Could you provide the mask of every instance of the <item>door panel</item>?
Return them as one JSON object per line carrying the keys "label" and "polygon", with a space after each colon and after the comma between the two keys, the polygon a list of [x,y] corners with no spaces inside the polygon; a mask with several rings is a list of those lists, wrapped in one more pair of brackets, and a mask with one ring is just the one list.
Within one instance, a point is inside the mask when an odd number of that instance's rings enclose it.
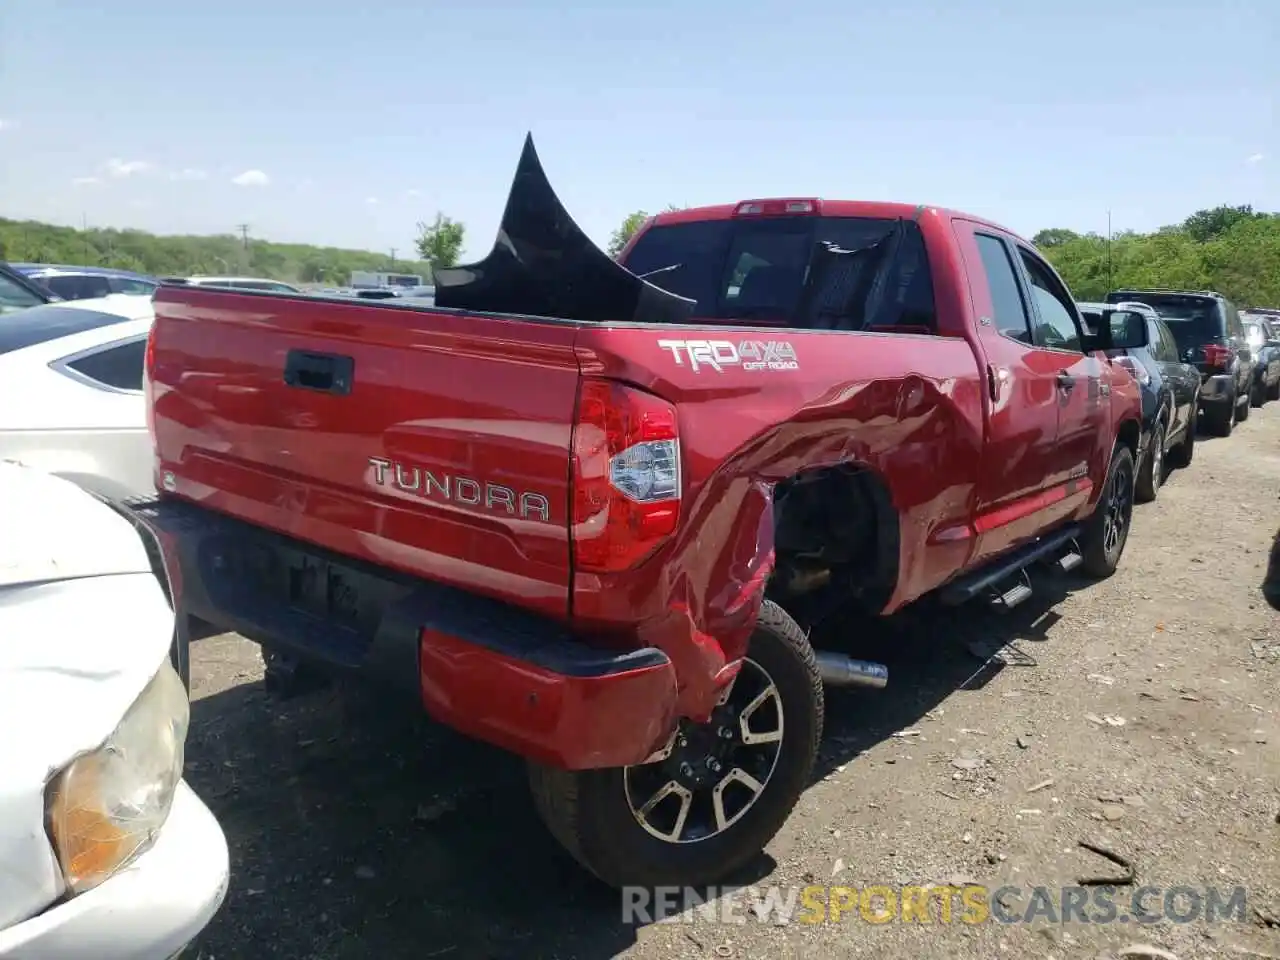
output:
{"label": "door panel", "polygon": [[957,218],[953,225],[966,267],[980,342],[986,357],[991,410],[986,455],[982,462],[976,507],[976,562],[992,557],[1040,532],[1060,508],[1061,492],[1049,489],[1057,454],[1059,390],[1056,380],[1058,365],[1034,344],[1027,298],[1008,238],[986,226]]}
{"label": "door panel", "polygon": [[1050,487],[1087,480],[1100,485],[1107,469],[1111,451],[1107,430],[1110,407],[1110,387],[1103,378],[1104,354],[1089,355],[1083,352],[1083,325],[1069,291],[1050,266],[1028,246],[1018,243],[1016,247],[1034,313],[1037,345],[1041,347],[1039,360],[1055,378],[1059,388],[1057,444],[1050,465]]}

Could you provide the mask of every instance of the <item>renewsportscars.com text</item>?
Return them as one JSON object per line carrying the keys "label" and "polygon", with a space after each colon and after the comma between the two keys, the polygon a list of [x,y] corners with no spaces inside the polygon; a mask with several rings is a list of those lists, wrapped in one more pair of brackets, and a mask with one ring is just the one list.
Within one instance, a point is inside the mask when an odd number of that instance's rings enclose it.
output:
{"label": "renewsportscars.com text", "polygon": [[1245,888],[1192,887],[1036,886],[864,886],[809,885],[690,888],[624,888],[622,892],[623,923],[714,923],[817,924],[842,922],[940,924],[1030,923],[1071,924],[1233,922],[1245,922],[1247,894]]}

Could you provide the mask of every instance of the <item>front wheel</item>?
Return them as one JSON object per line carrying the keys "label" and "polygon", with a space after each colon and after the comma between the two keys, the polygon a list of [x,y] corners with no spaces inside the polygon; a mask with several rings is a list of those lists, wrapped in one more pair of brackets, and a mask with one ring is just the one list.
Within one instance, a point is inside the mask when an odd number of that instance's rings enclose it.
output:
{"label": "front wheel", "polygon": [[551,833],[582,865],[610,886],[700,886],[722,879],[755,857],[782,827],[808,783],[818,752],[824,717],[823,688],[812,648],[797,623],[772,601],[765,600],[740,672],[707,723],[681,722],[668,757],[655,763],[602,770],[568,771],[530,763],[529,776],[536,807]]}
{"label": "front wheel", "polygon": [[1082,567],[1086,573],[1097,578],[1107,578],[1115,572],[1125,547],[1130,528],[1134,503],[1134,461],[1132,452],[1127,446],[1118,443],[1114,449],[1101,496],[1081,538],[1084,562]]}
{"label": "front wheel", "polygon": [[1269,401],[1280,401],[1280,378],[1266,390],[1266,396]]}

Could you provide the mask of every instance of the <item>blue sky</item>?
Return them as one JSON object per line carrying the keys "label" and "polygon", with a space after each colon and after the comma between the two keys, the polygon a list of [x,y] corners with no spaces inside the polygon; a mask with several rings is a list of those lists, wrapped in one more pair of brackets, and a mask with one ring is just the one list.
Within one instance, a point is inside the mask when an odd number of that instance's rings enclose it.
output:
{"label": "blue sky", "polygon": [[1104,230],[1109,207],[1115,228],[1149,229],[1223,202],[1280,211],[1278,100],[1280,96],[1280,5],[1240,0],[1077,0],[1073,3],[808,0],[648,0],[644,4],[533,0],[354,4],[332,0],[219,0],[209,3],[144,0],[0,0],[0,215],[174,232],[230,232],[241,222],[263,238],[409,252],[416,222],[440,210],[466,223],[469,255],[490,247],[523,137],[531,129],[552,182],[576,220],[601,243],[629,211],[780,195],[897,200],[954,206],[993,218],[1025,234],[1050,226]]}

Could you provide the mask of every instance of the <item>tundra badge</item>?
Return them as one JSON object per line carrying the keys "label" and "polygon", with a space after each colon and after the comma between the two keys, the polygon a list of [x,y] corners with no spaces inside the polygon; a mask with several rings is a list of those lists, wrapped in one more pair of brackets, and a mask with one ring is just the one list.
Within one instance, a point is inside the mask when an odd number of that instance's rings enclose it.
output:
{"label": "tundra badge", "polygon": [[372,470],[373,482],[380,486],[387,486],[428,499],[432,499],[504,513],[528,520],[550,521],[549,499],[541,494],[525,491],[517,491],[504,485],[481,481],[465,476],[436,472],[378,457],[369,457],[368,462]]}

